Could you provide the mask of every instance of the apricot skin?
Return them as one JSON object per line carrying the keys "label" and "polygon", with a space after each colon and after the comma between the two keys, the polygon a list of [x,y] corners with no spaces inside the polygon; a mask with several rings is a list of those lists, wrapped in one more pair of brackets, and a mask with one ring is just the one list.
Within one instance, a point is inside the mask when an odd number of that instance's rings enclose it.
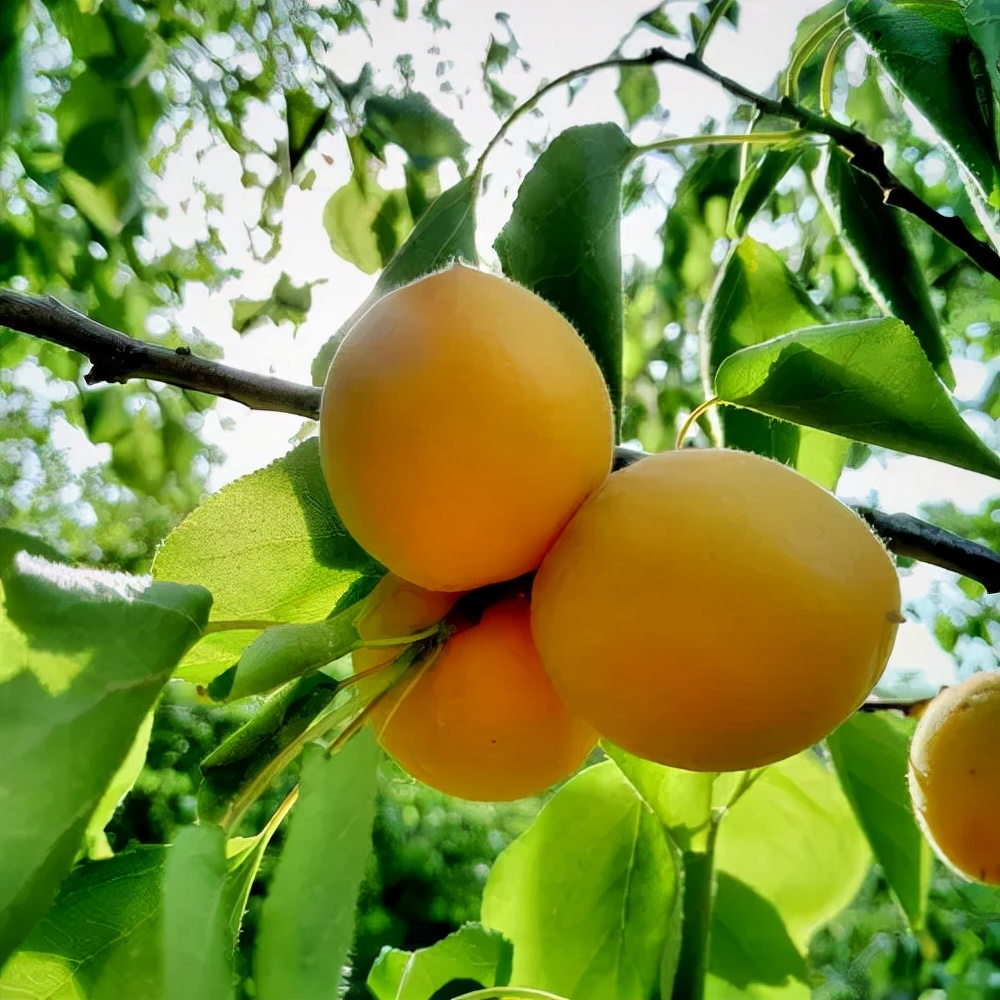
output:
{"label": "apricot skin", "polygon": [[916,815],[925,834],[938,856],[953,869],[969,879],[1000,886],[1000,671],[978,673],[955,687],[947,688],[931,702],[916,728],[910,751],[909,788]]}
{"label": "apricot skin", "polygon": [[523,597],[503,599],[485,610],[479,622],[452,635],[434,661],[402,678],[374,709],[370,718],[380,744],[414,777],[439,790],[461,798],[484,801],[505,801],[537,794],[577,771],[597,742],[597,734],[570,714],[541,667],[531,636],[529,606]]}
{"label": "apricot skin", "polygon": [[460,591],[510,579],[536,568],[553,539],[587,495],[601,483],[611,468],[613,423],[609,396],[596,362],[572,326],[539,296],[505,279],[463,266],[454,266],[382,297],[352,328],[335,357],[324,386],[320,420],[321,462],[332,500],[347,529],[368,552],[401,577],[432,591]]}
{"label": "apricot skin", "polygon": [[863,522],[833,496],[790,469],[759,456],[732,451],[687,449],[653,456],[613,474],[577,513],[542,563],[532,590],[532,629],[545,667],[567,704],[600,733],[635,754],[668,765],[699,771],[743,770],[786,758],[820,741],[864,701],[884,669],[900,619],[900,591],[891,559]]}

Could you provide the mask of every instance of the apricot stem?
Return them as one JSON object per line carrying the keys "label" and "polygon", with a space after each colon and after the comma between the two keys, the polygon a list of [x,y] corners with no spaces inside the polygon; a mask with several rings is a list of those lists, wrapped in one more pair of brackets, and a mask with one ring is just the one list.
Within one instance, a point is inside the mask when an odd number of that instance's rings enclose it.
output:
{"label": "apricot stem", "polygon": [[442,622],[436,624],[420,631],[406,636],[361,640],[352,648],[357,649],[375,649],[409,645],[415,642],[432,637],[442,630]]}
{"label": "apricot stem", "polygon": [[712,406],[723,402],[717,397],[712,397],[699,405],[689,414],[679,431],[676,437],[674,446],[675,450],[682,448],[684,441],[695,422]]}

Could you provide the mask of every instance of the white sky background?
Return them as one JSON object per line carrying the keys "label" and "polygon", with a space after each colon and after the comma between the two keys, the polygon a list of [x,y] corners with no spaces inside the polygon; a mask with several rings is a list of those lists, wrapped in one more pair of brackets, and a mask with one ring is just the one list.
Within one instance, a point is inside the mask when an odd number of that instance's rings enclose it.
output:
{"label": "white sky background", "polygon": [[[217,292],[190,285],[177,319],[182,330],[199,329],[224,348],[226,363],[308,384],[310,364],[318,349],[363,300],[374,280],[334,255],[320,220],[324,203],[349,177],[350,165],[342,139],[328,136],[306,159],[319,176],[309,193],[292,186],[286,199],[283,249],[274,262],[260,266],[248,251],[245,225],[258,217],[260,191],[242,188],[237,155],[221,144],[202,157],[175,156],[158,193],[169,209],[165,220],[155,220],[150,238],[184,245],[206,234],[202,198],[190,196],[197,181],[225,196],[226,211],[211,216],[232,256],[224,262],[244,272]],[[392,60],[400,52],[412,52],[416,77],[413,85],[454,121],[469,144],[472,161],[499,126],[481,85],[481,66],[492,30],[503,40],[503,28],[494,22],[494,10],[503,9],[531,70],[524,72],[514,59],[502,82],[523,101],[542,81],[607,56],[652,0],[442,0],[440,13],[453,27],[435,32],[413,13],[407,22],[396,21],[386,0],[379,7],[365,4],[377,52],[360,31],[337,41],[329,64],[342,79],[353,80],[366,61],[376,70],[376,87],[401,84]],[[478,208],[478,244],[485,264],[496,263],[490,244],[507,219],[521,176],[533,165],[524,145],[574,124],[610,120],[626,125],[615,94],[618,71],[606,70],[592,77],[568,106],[566,90],[554,92],[541,103],[542,117],[523,119],[486,165],[492,178]],[[845,471],[839,491],[842,498],[877,502],[884,510],[917,513],[919,503],[948,498],[970,510],[998,491],[994,479],[928,460],[906,457]],[[707,50],[708,62],[755,89],[765,89],[784,65],[798,20],[821,5],[821,0],[743,0],[739,33],[723,20]],[[221,399],[207,421],[205,436],[228,455],[209,481],[212,490],[283,455],[304,422],[293,416],[252,411]],[[694,134],[708,117],[724,119],[731,99],[716,85],[681,68],[657,68],[667,120],[642,123],[632,135],[639,143],[669,134]],[[294,336],[289,325],[276,328],[269,323],[241,337],[231,329],[231,300],[236,297],[265,298],[282,270],[297,284],[318,280],[309,317]],[[920,667],[932,685],[951,679],[952,662],[921,627],[899,644],[894,662],[901,668]],[[622,235],[623,253],[655,261],[662,251],[656,235],[663,213],[641,208],[625,218]],[[948,606],[962,599],[949,574],[922,565],[904,578],[904,598],[912,601],[939,587],[939,596]],[[959,398],[974,398],[985,382],[985,366],[960,360],[955,362]],[[682,53],[686,43],[650,33],[637,35],[625,49],[630,55],[658,43]],[[379,180],[384,188],[402,187],[402,155],[391,161]],[[681,29],[695,3],[675,2],[666,10]],[[973,645],[964,652],[962,674],[990,657]],[[665,192],[675,183],[679,172],[661,159]],[[442,173],[443,187],[458,177],[448,163]],[[453,64],[444,78],[434,75],[441,59]],[[440,93],[442,78],[452,82],[453,94]],[[980,435],[995,435],[995,429],[976,425]],[[753,234],[767,241],[768,229]],[[268,178],[266,159],[260,172]]]}

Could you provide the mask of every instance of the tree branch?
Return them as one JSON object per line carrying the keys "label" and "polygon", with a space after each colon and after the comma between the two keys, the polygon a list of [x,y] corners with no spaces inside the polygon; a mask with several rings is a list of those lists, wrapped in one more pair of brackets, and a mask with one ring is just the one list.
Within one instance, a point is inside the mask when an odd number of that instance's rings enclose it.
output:
{"label": "tree branch", "polygon": [[129,380],[147,378],[243,403],[251,409],[284,412],[316,419],[319,411],[320,389],[248,372],[195,356],[186,347],[175,350],[134,339],[73,310],[52,296],[36,297],[0,288],[0,324],[84,354],[93,365],[84,378],[88,385],[103,383],[123,383]]}
{"label": "tree branch", "polygon": [[913,215],[965,254],[986,273],[1000,280],[1000,255],[990,244],[978,239],[958,216],[945,216],[926,203],[900,181],[886,166],[882,147],[858,130],[841,124],[832,118],[812,111],[786,97],[779,100],[757,93],[708,66],[698,53],[692,52],[680,57],[658,47],[633,60],[612,60],[609,65],[621,65],[626,62],[638,65],[673,64],[689,69],[716,82],[729,93],[751,104],[764,114],[790,119],[809,131],[825,135],[839,145],[848,155],[852,167],[870,176],[881,188],[885,202]]}

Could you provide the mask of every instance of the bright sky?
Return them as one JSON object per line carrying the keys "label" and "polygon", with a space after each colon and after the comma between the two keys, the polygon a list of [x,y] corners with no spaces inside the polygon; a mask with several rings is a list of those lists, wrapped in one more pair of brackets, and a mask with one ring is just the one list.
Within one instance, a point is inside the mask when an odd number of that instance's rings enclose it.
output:
{"label": "bright sky", "polygon": [[[200,197],[190,197],[196,183],[225,194],[227,211],[211,215],[227,247],[236,248],[228,262],[244,273],[217,293],[192,286],[177,317],[182,329],[199,329],[224,348],[226,363],[307,383],[314,353],[363,299],[374,281],[334,255],[320,221],[325,200],[348,179],[350,165],[341,139],[327,138],[309,162],[319,175],[311,192],[292,187],[286,200],[284,247],[274,262],[260,266],[248,251],[245,224],[257,220],[260,193],[245,191],[239,183],[239,162],[230,149],[219,146],[200,158],[175,157],[158,192],[169,210],[150,236],[184,245],[205,232],[205,212]],[[336,43],[330,64],[341,78],[354,79],[365,61],[374,64],[377,85],[400,85],[392,60],[398,52],[413,52],[415,85],[455,122],[476,156],[499,125],[478,82],[491,30],[504,39],[503,27],[495,22],[493,3],[443,0],[439,10],[453,28],[436,33],[417,18],[401,24],[391,16],[391,4],[365,5],[379,49],[376,53],[360,31]],[[530,71],[514,66],[502,81],[522,100],[542,81],[607,55],[652,0],[510,0],[502,5]],[[523,151],[526,140],[552,135],[572,124],[609,120],[625,125],[615,94],[617,72],[596,73],[568,107],[566,92],[554,92],[542,104],[543,115],[517,124],[509,146],[497,150],[487,169],[494,176],[478,209],[479,247],[486,264],[494,260],[491,243],[508,216],[519,181],[532,162]],[[723,21],[708,48],[707,60],[753,88],[765,89],[784,65],[798,19],[821,5],[819,0],[743,0],[739,34]],[[902,458],[844,473],[839,494],[846,499],[875,500],[886,510],[916,513],[920,502],[949,498],[969,510],[997,491],[993,479],[927,460]],[[303,424],[298,417],[252,411],[220,400],[206,427],[206,438],[220,445],[228,457],[209,483],[213,490],[285,453]],[[668,120],[646,124],[633,137],[647,142],[661,134],[693,134],[707,117],[723,118],[730,100],[717,86],[680,68],[657,69]],[[230,328],[232,298],[263,298],[283,270],[297,283],[316,280],[311,313],[297,333],[268,324],[241,337]],[[900,644],[893,664],[900,670],[920,667],[935,684],[950,678],[952,665],[923,628],[914,628]],[[654,260],[660,255],[655,230],[662,220],[654,212],[639,210],[624,220],[623,252]],[[922,566],[904,578],[904,596],[913,601],[936,589],[949,607],[962,600],[949,574]],[[958,361],[959,397],[974,398],[986,378],[985,366]],[[385,188],[402,186],[402,159],[392,160],[380,180]],[[453,63],[447,75],[456,92],[441,94],[435,69],[442,58]],[[679,1],[669,5],[670,16],[681,27],[696,4]],[[626,50],[631,53],[665,41],[661,36],[639,34]],[[965,657],[963,674],[982,658],[983,650],[972,648]],[[976,426],[983,436],[996,433],[994,428]],[[664,174],[664,182],[672,184],[677,175]],[[682,52],[683,41],[667,43]],[[444,173],[445,185],[458,177]]]}

